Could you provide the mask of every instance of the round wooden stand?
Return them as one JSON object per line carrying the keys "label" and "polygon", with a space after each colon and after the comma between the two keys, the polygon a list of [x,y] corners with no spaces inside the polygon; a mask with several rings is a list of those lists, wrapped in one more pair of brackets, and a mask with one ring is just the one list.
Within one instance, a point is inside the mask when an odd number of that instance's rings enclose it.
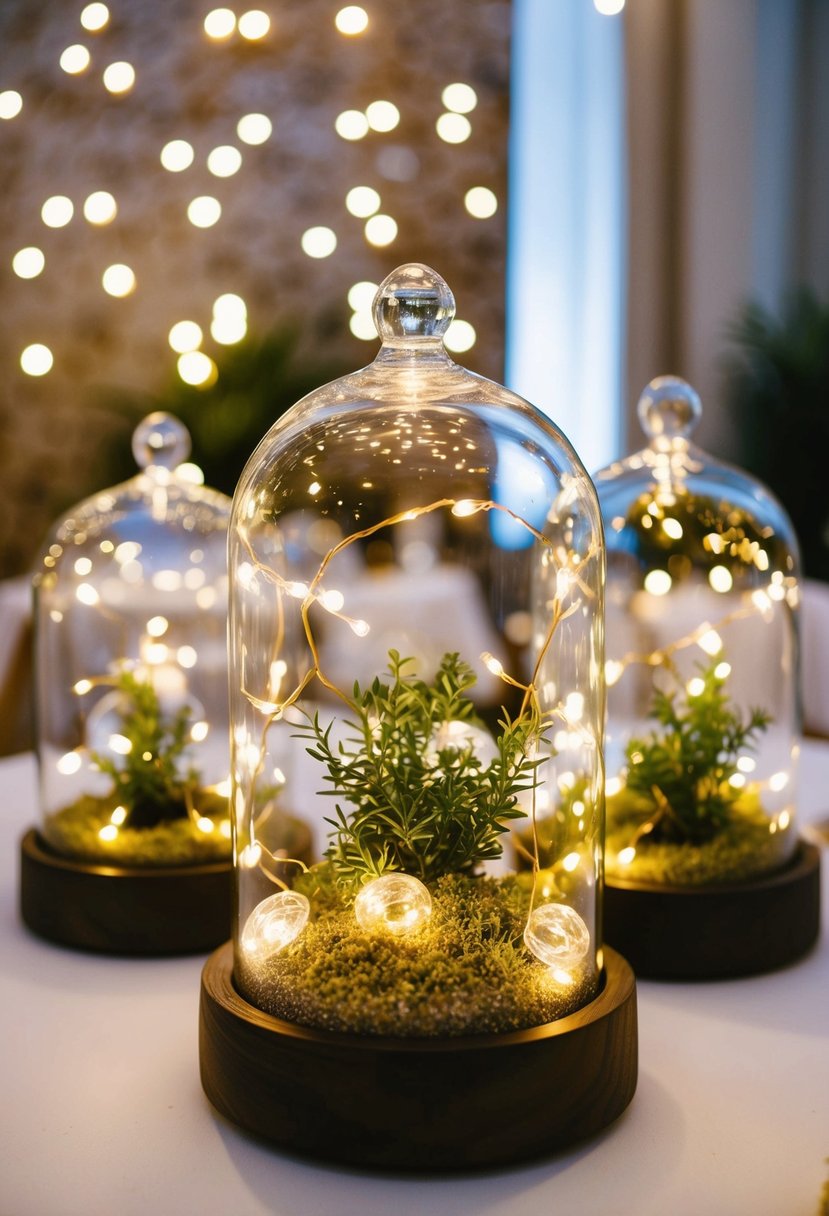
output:
{"label": "round wooden stand", "polygon": [[232,946],[229,942],[211,955],[203,969],[200,1014],[200,1060],[203,1089],[218,1111],[243,1128],[283,1148],[319,1158],[364,1167],[425,1171],[478,1169],[505,1165],[559,1150],[608,1126],[633,1098],[637,1077],[637,1024],[635,979],[626,961],[613,951],[606,950],[601,992],[588,1006],[561,1020],[524,1031],[464,1038],[406,1039],[351,1035],[311,1030],[267,1015],[245,1001],[234,988]]}
{"label": "round wooden stand", "polygon": [[780,870],[747,882],[705,887],[647,885],[608,879],[605,885],[604,926],[607,940],[627,957],[639,977],[675,980],[711,980],[753,975],[783,967],[804,955],[814,945],[820,929],[820,850],[802,839],[791,862]]}
{"label": "round wooden stand", "polygon": [[231,862],[162,868],[131,868],[90,864],[69,859],[51,850],[33,828],[21,840],[20,908],[24,923],[39,936],[62,945],[110,954],[156,956],[207,952],[227,937],[231,923],[233,875]]}

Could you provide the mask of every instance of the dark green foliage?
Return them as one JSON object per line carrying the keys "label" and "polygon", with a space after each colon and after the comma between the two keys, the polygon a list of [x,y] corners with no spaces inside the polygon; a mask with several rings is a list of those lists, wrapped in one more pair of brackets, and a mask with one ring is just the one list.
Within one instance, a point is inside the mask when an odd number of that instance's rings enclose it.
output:
{"label": "dark green foliage", "polygon": [[[212,352],[219,373],[214,384],[203,388],[189,386],[174,375],[163,390],[154,394],[110,394],[109,403],[128,416],[131,427],[152,410],[165,410],[177,416],[189,429],[193,446],[192,459],[204,470],[206,485],[232,495],[242,469],[261,438],[290,406],[321,384],[342,374],[345,368],[321,361],[306,362],[298,348],[298,332],[285,326],[258,338],[249,336],[237,344]],[[135,473],[126,436],[120,435],[111,463],[124,478]]]}
{"label": "dark green foliage", "polygon": [[738,458],[775,492],[789,512],[801,545],[807,575],[829,581],[829,497],[817,489],[825,485],[825,454],[829,444],[829,305],[805,289],[793,297],[779,320],[756,304],[746,307],[730,334],[733,346],[727,363],[729,404],[737,422],[741,447]]}
{"label": "dark green foliage", "polygon": [[130,752],[117,763],[107,756],[93,752],[90,757],[100,770],[112,778],[118,800],[127,809],[126,827],[152,827],[162,821],[188,817],[186,794],[195,787],[197,777],[191,770],[183,780],[176,766],[190,740],[191,712],[185,704],[171,719],[163,716],[157,694],[149,682],[140,680],[131,672],[125,670],[118,675],[114,686],[130,702],[130,708],[121,718],[120,731],[131,744]]}
{"label": "dark green foliage", "polygon": [[632,739],[627,746],[627,790],[650,799],[655,810],[644,827],[652,841],[704,843],[727,826],[741,792],[727,783],[736,771],[738,754],[753,745],[756,734],[766,728],[772,719],[760,709],[750,709],[747,721],[732,707],[723,688],[725,680],[714,674],[722,656],[718,656],[708,667],[700,667],[701,691],[693,695],[686,690],[681,701],[676,692],[655,694],[651,715],[663,726],[645,739]]}
{"label": "dark green foliage", "polygon": [[479,757],[470,738],[453,739],[442,728],[454,721],[481,728],[466,691],[476,682],[472,670],[454,654],[446,654],[431,685],[404,672],[409,661],[390,651],[390,683],[377,678],[366,689],[354,688],[354,720],[346,722],[349,733],[344,742],[332,743],[330,726],[323,730],[316,716],[299,734],[311,742],[307,752],[325,766],[327,787],[323,792],[338,799],[328,853],[342,883],[352,886],[388,871],[404,871],[428,883],[447,873],[473,873],[482,861],[500,857],[506,821],[525,816],[517,803],[517,794],[532,787],[538,762],[526,755],[539,733],[538,716],[529,710],[512,721],[505,713],[495,743],[498,755],[489,762]]}

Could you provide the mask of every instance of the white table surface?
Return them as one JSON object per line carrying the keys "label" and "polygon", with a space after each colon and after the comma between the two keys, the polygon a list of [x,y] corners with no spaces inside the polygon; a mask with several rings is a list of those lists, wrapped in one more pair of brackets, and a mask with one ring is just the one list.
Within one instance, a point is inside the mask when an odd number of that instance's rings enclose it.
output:
{"label": "white table surface", "polygon": [[[36,820],[33,760],[23,755],[0,762],[0,1060],[0,1216],[421,1216],[547,1216],[817,1216],[829,1153],[829,942],[825,910],[829,905],[829,865],[824,854],[824,930],[817,949],[799,964],[770,976],[704,985],[639,982],[640,1072],[637,1094],[628,1110],[610,1129],[574,1150],[526,1167],[464,1177],[395,1177],[371,1175],[298,1160],[255,1142],[216,1114],[201,1091],[198,1069],[197,1022],[201,960],[127,961],[77,953],[39,941],[20,925],[17,909],[18,839]],[[805,745],[801,824],[829,810],[829,744]]]}

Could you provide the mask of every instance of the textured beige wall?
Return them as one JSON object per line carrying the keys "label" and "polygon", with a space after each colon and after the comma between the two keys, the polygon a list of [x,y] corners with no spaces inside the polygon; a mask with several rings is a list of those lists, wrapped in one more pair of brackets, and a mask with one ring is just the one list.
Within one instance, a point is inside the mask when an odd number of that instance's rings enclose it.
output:
{"label": "textured beige wall", "polygon": [[[212,300],[223,291],[237,292],[247,300],[251,333],[263,333],[289,319],[300,323],[305,360],[312,371],[317,352],[350,368],[372,359],[376,346],[350,336],[347,288],[357,280],[378,280],[404,260],[427,261],[443,274],[455,291],[459,315],[474,324],[479,340],[461,360],[485,375],[502,376],[510,12],[509,0],[364,1],[371,20],[366,34],[348,39],[336,31],[331,0],[256,0],[272,17],[271,33],[263,43],[209,43],[201,24],[211,4],[185,0],[110,0],[111,21],[103,32],[89,35],[79,24],[82,3],[65,0],[3,0],[0,4],[0,89],[17,89],[25,102],[19,116],[0,123],[0,537],[0,575],[24,568],[56,511],[109,482],[106,439],[119,423],[111,404],[115,389],[159,391],[176,368],[166,335],[174,321],[191,318],[208,330]],[[371,248],[343,200],[352,185],[372,185],[400,227],[396,242],[384,249]],[[457,80],[472,84],[479,97],[466,143],[447,145],[434,132],[444,86]],[[402,113],[397,130],[346,143],[333,130],[336,115],[379,98],[393,101]],[[93,227],[82,218],[83,200],[94,190],[110,190],[119,204],[118,218],[108,227]],[[112,299],[101,288],[101,272],[112,262],[126,262],[137,273],[138,289],[126,299]],[[238,118],[251,110],[267,113],[275,126],[267,144],[248,148],[235,136]],[[336,230],[339,248],[327,259],[311,260],[300,249],[302,231],[319,223]],[[195,229],[185,217],[188,201],[204,193],[220,199],[224,214],[215,228]],[[197,151],[193,167],[177,175],[162,169],[158,152],[171,138],[187,139]],[[31,342],[45,342],[54,353],[54,370],[37,380],[20,371],[19,352]],[[230,179],[215,178],[204,165],[208,151],[232,143],[243,151],[242,169]],[[136,86],[123,97],[109,95],[100,80],[105,65],[123,59],[136,67]],[[477,184],[494,189],[500,206],[491,219],[472,219],[464,208],[464,192]],[[29,244],[44,250],[47,267],[36,279],[21,280],[10,269],[14,253]],[[40,220],[41,203],[56,193],[74,202],[75,216],[65,228],[49,229]],[[92,66],[81,76],[69,76],[58,66],[62,50],[75,42],[90,47]]]}

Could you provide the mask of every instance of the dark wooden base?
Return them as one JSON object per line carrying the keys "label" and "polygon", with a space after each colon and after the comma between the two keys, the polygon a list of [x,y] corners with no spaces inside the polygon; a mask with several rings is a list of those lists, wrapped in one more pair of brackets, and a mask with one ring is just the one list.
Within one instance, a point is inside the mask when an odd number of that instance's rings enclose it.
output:
{"label": "dark wooden base", "polygon": [[639,977],[674,980],[715,980],[758,974],[788,965],[807,953],[818,937],[820,926],[820,850],[802,839],[791,862],[780,870],[747,882],[705,887],[683,887],[621,882],[614,878],[606,881],[604,925],[607,940],[627,957]]}
{"label": "dark wooden base", "polygon": [[637,1079],[637,1021],[635,979],[627,962],[613,951],[606,951],[601,993],[588,1006],[557,1022],[514,1033],[451,1039],[397,1039],[329,1033],[307,1029],[265,1014],[245,1001],[234,988],[232,947],[229,942],[211,955],[203,969],[200,1016],[200,1058],[203,1089],[218,1111],[248,1131],[283,1148],[327,1160],[371,1168],[426,1171],[466,1170],[501,1166],[552,1153],[603,1129],[621,1114],[633,1097]]}
{"label": "dark wooden base", "polygon": [[69,859],[51,850],[33,828],[21,840],[20,908],[24,923],[39,936],[62,945],[110,954],[154,956],[205,953],[227,938],[231,924],[233,879],[231,862],[167,868],[130,868],[90,864]]}

